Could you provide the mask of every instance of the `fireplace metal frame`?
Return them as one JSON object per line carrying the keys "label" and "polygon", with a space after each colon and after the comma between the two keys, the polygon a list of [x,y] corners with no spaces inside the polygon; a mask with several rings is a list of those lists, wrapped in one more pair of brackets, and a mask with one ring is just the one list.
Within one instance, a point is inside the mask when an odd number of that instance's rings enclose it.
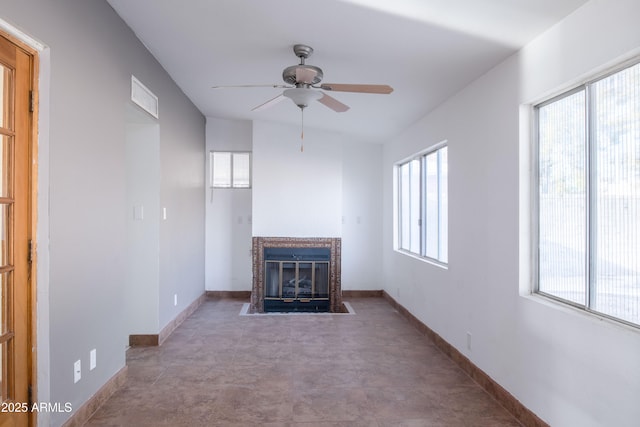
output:
{"label": "fireplace metal frame", "polygon": [[342,303],[341,284],[341,238],[303,238],[281,237],[253,237],[252,242],[253,274],[253,278],[251,298],[251,312],[258,313],[264,313],[264,302],[265,298],[264,291],[265,269],[264,248],[327,248],[330,250],[329,269],[329,312],[336,313],[344,312],[344,308]]}

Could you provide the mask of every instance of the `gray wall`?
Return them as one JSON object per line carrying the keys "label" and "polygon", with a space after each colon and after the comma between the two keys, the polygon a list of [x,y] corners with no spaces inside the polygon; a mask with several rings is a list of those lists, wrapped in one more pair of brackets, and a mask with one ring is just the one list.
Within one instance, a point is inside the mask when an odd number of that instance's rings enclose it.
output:
{"label": "gray wall", "polygon": [[126,217],[127,233],[127,249],[125,283],[125,310],[128,321],[127,332],[137,334],[156,334],[159,329],[159,262],[160,246],[159,231],[161,216],[156,214],[160,205],[160,127],[157,120],[132,104],[128,109],[126,132],[126,157],[127,197],[126,204],[128,211]]}
{"label": "gray wall", "polygon": [[[133,211],[127,200],[127,151],[126,146],[127,110],[130,106],[130,80],[132,73],[160,98],[159,140],[159,207],[145,209],[145,215],[160,215],[159,208],[166,206],[168,217],[158,225],[159,257],[159,282],[157,286],[157,322],[159,330],[204,291],[204,170],[205,120],[106,2],[99,0],[2,0],[0,18],[47,46],[43,56],[47,92],[42,94],[40,150],[40,171],[49,174],[39,177],[39,223],[49,227],[38,227],[39,260],[48,265],[38,264],[38,356],[38,400],[72,403],[75,410],[125,365],[125,348],[131,327],[125,304],[128,257],[127,220]],[[41,425],[61,425],[69,414],[40,414]],[[72,370],[74,360],[82,360],[82,379],[74,385]],[[97,349],[97,369],[88,371],[89,350]],[[173,294],[178,294],[178,306],[173,305]]]}

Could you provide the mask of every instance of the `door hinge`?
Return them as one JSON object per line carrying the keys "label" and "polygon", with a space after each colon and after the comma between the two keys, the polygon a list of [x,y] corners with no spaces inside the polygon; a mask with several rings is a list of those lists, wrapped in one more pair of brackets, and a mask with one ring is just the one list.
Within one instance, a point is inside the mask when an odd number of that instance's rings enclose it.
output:
{"label": "door hinge", "polygon": [[29,92],[29,112],[34,112],[35,108],[34,92],[31,90]]}
{"label": "door hinge", "polygon": [[28,263],[32,263],[34,256],[34,249],[33,240],[29,240],[28,243]]}

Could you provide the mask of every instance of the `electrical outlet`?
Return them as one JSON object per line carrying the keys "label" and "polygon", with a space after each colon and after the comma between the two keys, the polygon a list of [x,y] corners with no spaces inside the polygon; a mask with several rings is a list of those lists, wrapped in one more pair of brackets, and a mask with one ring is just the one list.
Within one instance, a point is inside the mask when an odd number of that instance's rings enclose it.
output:
{"label": "electrical outlet", "polygon": [[470,332],[468,332],[466,333],[467,349],[470,350],[472,349],[471,340],[472,336]]}
{"label": "electrical outlet", "polygon": [[90,352],[90,364],[89,369],[92,370],[96,368],[97,362],[97,358],[96,349],[92,349]]}
{"label": "electrical outlet", "polygon": [[174,294],[174,306],[177,306],[178,302],[178,298],[177,294]]}
{"label": "electrical outlet", "polygon": [[77,383],[81,378],[81,360],[77,360],[74,364],[74,383]]}

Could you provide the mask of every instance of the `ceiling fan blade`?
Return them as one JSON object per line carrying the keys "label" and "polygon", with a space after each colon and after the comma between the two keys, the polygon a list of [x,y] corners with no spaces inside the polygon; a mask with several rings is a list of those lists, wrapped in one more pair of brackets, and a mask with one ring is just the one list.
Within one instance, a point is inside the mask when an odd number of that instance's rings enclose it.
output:
{"label": "ceiling fan blade", "polygon": [[291,86],[276,84],[249,84],[245,85],[223,85],[213,86],[210,88],[215,89],[236,88],[256,88],[261,87],[282,88],[290,88]]}
{"label": "ceiling fan blade", "polygon": [[312,84],[318,73],[317,71],[311,68],[306,68],[298,67],[295,72],[296,76],[296,83]]}
{"label": "ceiling fan blade", "polygon": [[393,90],[392,86],[386,85],[358,84],[343,84],[325,83],[320,85],[321,89],[330,91],[349,92],[365,93],[380,94],[390,94]]}
{"label": "ceiling fan blade", "polygon": [[274,105],[280,102],[285,99],[284,95],[283,94],[279,94],[279,95],[253,108],[251,111],[261,111]]}
{"label": "ceiling fan blade", "polygon": [[343,112],[348,111],[350,107],[334,98],[326,94],[322,93],[322,97],[318,99],[318,103],[319,102],[331,109],[337,112]]}

